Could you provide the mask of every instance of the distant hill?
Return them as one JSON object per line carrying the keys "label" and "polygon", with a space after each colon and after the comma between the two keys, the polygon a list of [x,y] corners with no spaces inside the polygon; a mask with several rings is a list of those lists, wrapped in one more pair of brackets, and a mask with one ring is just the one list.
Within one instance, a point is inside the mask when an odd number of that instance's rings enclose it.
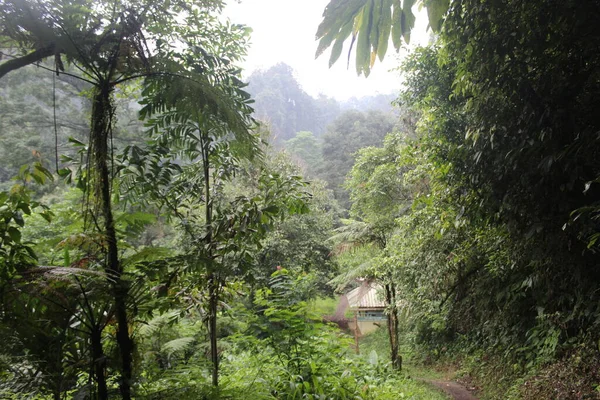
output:
{"label": "distant hill", "polygon": [[340,102],[333,98],[323,95],[314,98],[304,91],[296,79],[292,67],[284,63],[279,63],[265,70],[254,71],[248,78],[249,83],[248,90],[254,99],[255,117],[260,120],[269,124],[275,142],[280,143],[295,137],[296,133],[303,131],[312,132],[317,139],[326,132],[326,127],[345,111],[350,110],[365,111],[374,110],[391,113],[393,109],[391,103],[397,97],[392,94],[382,94],[358,98],[354,97],[346,101]]}

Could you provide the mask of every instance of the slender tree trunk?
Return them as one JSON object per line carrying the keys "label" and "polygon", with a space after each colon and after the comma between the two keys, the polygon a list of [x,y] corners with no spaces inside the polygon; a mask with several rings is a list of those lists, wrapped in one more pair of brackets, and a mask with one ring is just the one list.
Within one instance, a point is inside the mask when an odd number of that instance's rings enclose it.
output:
{"label": "slender tree trunk", "polygon": [[358,311],[354,311],[354,325],[355,323],[354,332],[355,345],[356,349],[355,350],[356,354],[360,354],[359,339],[359,335],[358,316]]}
{"label": "slender tree trunk", "polygon": [[94,374],[98,389],[98,400],[108,400],[108,393],[105,373],[106,369],[106,358],[103,352],[103,348],[101,338],[102,331],[96,327],[90,336],[94,369]]}
{"label": "slender tree trunk", "polygon": [[214,387],[218,387],[219,373],[219,361],[217,337],[217,317],[218,295],[218,283],[215,276],[211,275],[209,278],[209,326],[210,344],[212,368],[212,384]]}
{"label": "slender tree trunk", "polygon": [[401,371],[402,365],[402,358],[399,354],[398,331],[398,316],[396,302],[396,295],[395,286],[392,282],[385,285],[385,292],[386,302],[389,307],[387,318],[388,331],[389,335],[390,349],[392,366]]}
{"label": "slender tree trunk", "polygon": [[53,398],[56,400],[61,400],[64,385],[63,385],[65,378],[65,368],[63,364],[64,359],[65,355],[64,347],[66,342],[67,332],[70,328],[69,327],[68,320],[65,320],[65,323],[62,325],[58,341],[60,343],[59,347],[59,351],[55,355],[53,366],[53,376],[54,374],[53,383]]}
{"label": "slender tree trunk", "polygon": [[117,240],[112,210],[111,193],[111,176],[108,163],[111,126],[114,109],[111,100],[111,93],[112,89],[108,81],[104,81],[98,86],[94,99],[92,114],[92,128],[91,137],[94,166],[98,182],[96,182],[103,219],[103,227],[107,248],[106,271],[109,277],[109,282],[112,287],[117,323],[117,342],[120,350],[121,360],[121,371],[120,390],[123,400],[131,400],[132,359],[133,343],[129,335],[129,328],[126,301],[129,289],[128,284],[122,277],[123,270],[119,262]]}
{"label": "slender tree trunk", "polygon": [[205,223],[207,231],[206,234],[206,243],[208,247],[208,258],[209,262],[207,274],[209,298],[208,317],[208,325],[212,370],[212,384],[215,388],[218,387],[219,375],[219,361],[217,335],[217,317],[220,283],[214,268],[212,245],[212,214],[213,206],[210,189],[210,163],[209,156],[210,154],[209,143],[202,140],[201,143],[203,158],[203,169],[205,185]]}

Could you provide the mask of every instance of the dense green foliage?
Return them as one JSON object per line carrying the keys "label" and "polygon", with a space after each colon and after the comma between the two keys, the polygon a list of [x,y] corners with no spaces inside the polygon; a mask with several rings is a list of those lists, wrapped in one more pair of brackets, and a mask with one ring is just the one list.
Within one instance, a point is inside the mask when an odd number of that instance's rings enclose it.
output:
{"label": "dense green foliage", "polygon": [[[551,356],[571,337],[597,331],[594,294],[597,290],[596,255],[588,238],[596,231],[592,214],[579,211],[594,206],[598,201],[593,182],[599,172],[594,168],[597,140],[592,134],[598,122],[594,113],[588,111],[598,95],[593,76],[599,55],[578,41],[590,39],[584,16],[597,16],[598,9],[584,2],[574,8],[572,4],[551,11],[541,2],[524,4],[520,13],[508,13],[504,7],[464,5],[453,7],[445,26],[444,37],[448,43],[439,56],[432,52],[423,52],[414,71],[413,82],[422,82],[413,101],[423,110],[422,125],[424,153],[439,173],[437,182],[449,189],[445,209],[454,216],[455,225],[448,234],[460,235],[453,241],[458,277],[456,283],[460,301],[453,303],[455,319],[463,324],[461,331],[474,334],[491,344],[525,343],[534,354]],[[434,79],[439,89],[421,90],[429,79]],[[566,40],[562,35],[571,26],[577,27]],[[561,46],[576,46],[574,52],[561,50]],[[467,33],[475,25],[480,37]],[[471,296],[478,306],[474,308],[467,305]],[[571,57],[576,57],[582,67],[574,66]],[[519,42],[518,50],[514,51],[513,39]]]}
{"label": "dense green foliage", "polygon": [[[598,128],[599,70],[598,33],[593,27],[600,15],[597,1],[503,1],[457,0],[449,2],[426,2],[431,27],[440,34],[435,47],[415,50],[402,66],[406,87],[398,101],[418,113],[417,138],[390,136],[386,141],[400,143],[388,156],[389,146],[361,151],[349,179],[355,215],[386,221],[392,234],[375,269],[390,268],[400,286],[401,300],[411,316],[407,328],[414,331],[414,342],[435,356],[449,350],[454,357],[465,357],[474,374],[500,388],[489,393],[497,398],[528,396],[578,398],[597,395],[598,377],[593,371],[599,357],[598,260]],[[390,34],[398,47],[401,34],[410,32],[413,19],[410,12],[413,2],[330,2],[318,32],[320,43],[318,54],[333,43],[331,63],[339,57],[344,40],[352,35],[352,45],[356,40],[357,72],[367,74],[376,57],[383,58]],[[482,367],[481,359],[489,356],[496,365]]]}
{"label": "dense green foliage", "polygon": [[354,155],[360,148],[382,144],[384,136],[393,130],[396,120],[395,116],[376,111],[372,111],[365,113],[353,110],[349,110],[336,119],[328,128],[327,132],[323,137],[323,167],[319,175],[329,183],[329,187],[333,190],[336,199],[344,208],[349,209],[349,195],[343,186],[345,178],[354,163]]}
{"label": "dense green foliage", "polygon": [[[434,46],[414,49],[401,65],[405,87],[398,98],[399,114],[354,110],[323,96],[315,100],[300,89],[290,68],[282,64],[251,76],[256,112],[236,65],[244,54],[247,29],[220,20],[221,2],[130,3],[117,1],[1,1],[0,27],[3,59],[0,64],[1,128],[0,262],[0,398],[266,399],[358,399],[436,398],[436,394],[399,372],[405,351],[411,362],[458,363],[462,372],[486,387],[486,398],[596,398],[600,392],[600,274],[598,270],[600,190],[599,146],[600,36],[593,23],[600,19],[600,7],[595,0],[428,1],[425,5],[438,36]],[[413,2],[335,1],[325,11],[319,52],[333,43],[334,62],[346,37],[356,41],[359,72],[367,74],[376,56],[383,57],[388,37],[409,40]],[[382,285],[388,326],[366,339],[367,354],[354,355],[351,337],[313,311],[313,300],[354,285],[356,278],[375,279]],[[285,150],[277,153],[260,138],[279,138]],[[270,134],[253,119],[253,114],[271,124]]]}

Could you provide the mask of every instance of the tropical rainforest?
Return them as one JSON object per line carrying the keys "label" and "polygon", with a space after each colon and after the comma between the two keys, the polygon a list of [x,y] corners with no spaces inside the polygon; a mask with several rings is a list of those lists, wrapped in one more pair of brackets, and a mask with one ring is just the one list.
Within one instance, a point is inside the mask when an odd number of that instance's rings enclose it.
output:
{"label": "tropical rainforest", "polygon": [[[330,0],[316,30],[315,55],[329,54],[330,66],[346,51],[358,74],[368,76],[390,47],[406,52],[398,67],[401,92],[341,102],[323,95],[314,98],[302,90],[290,66],[282,64],[244,76],[241,65],[252,30],[222,17],[225,2],[202,0],[0,0],[0,399],[446,399],[435,383],[457,379],[480,399],[600,399],[600,32],[600,2],[593,0]],[[348,328],[351,314],[335,320],[337,297],[365,281],[378,283],[385,316],[375,332],[362,337]],[[432,36],[428,47],[408,46],[417,15],[427,18]]]}

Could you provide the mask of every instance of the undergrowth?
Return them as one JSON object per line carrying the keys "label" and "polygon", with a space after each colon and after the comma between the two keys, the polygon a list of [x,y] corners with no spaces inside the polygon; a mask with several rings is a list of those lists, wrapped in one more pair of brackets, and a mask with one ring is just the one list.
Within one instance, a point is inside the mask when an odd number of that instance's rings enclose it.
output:
{"label": "undergrowth", "polygon": [[514,358],[507,358],[506,353],[491,349],[486,350],[458,344],[442,349],[413,351],[413,362],[418,372],[429,371],[447,372],[446,377],[457,380],[470,389],[474,389],[478,398],[482,400],[567,400],[600,399],[600,350],[597,345],[581,343],[565,350],[561,356],[554,360],[529,364]]}
{"label": "undergrowth", "polygon": [[[332,302],[326,300],[311,304],[305,292],[303,283],[308,277],[291,277],[285,269],[274,273],[268,286],[256,292],[252,309],[245,311],[244,323],[239,326],[236,333],[221,339],[220,344],[222,352],[220,385],[218,391],[211,388],[209,370],[202,362],[206,348],[194,348],[193,340],[175,352],[149,353],[152,357],[163,356],[171,367],[156,369],[142,381],[143,385],[138,388],[139,399],[183,400],[202,399],[260,400],[264,399],[299,400],[345,400],[393,400],[402,399],[443,400],[445,396],[427,385],[391,368],[387,354],[379,352],[375,349],[387,349],[387,338],[384,346],[380,343],[385,337],[385,329],[380,329],[365,345],[369,352],[361,355],[354,354],[352,338],[333,325],[321,322],[320,313],[332,307]],[[186,324],[180,321],[175,327],[164,325],[161,335],[156,331],[146,339],[146,347],[152,345],[157,349],[164,349],[166,345],[159,346],[156,340],[168,340],[171,344],[176,334],[186,333]]]}

